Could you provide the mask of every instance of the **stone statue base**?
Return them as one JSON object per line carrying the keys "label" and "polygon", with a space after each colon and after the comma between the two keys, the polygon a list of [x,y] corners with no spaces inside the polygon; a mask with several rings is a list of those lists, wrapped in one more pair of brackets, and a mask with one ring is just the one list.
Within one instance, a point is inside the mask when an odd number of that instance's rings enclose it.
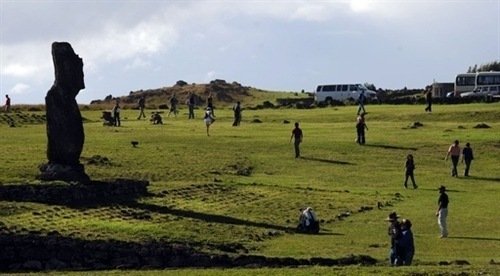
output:
{"label": "stone statue base", "polygon": [[36,179],[47,181],[59,180],[69,182],[77,182],[83,184],[87,184],[91,182],[89,176],[85,173],[84,166],[80,164],[69,166],[71,165],[53,164],[47,163],[43,164],[39,167],[41,174]]}

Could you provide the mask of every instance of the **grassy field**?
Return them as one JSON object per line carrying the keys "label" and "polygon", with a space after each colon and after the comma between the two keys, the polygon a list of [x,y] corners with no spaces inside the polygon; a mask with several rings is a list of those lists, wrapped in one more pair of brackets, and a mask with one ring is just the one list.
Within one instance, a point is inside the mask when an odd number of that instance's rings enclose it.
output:
{"label": "grassy field", "polygon": [[[83,164],[99,155],[110,160],[86,165],[86,172],[94,179],[133,178],[149,180],[152,196],[142,198],[134,205],[114,205],[83,209],[37,203],[0,201],[0,221],[9,227],[31,231],[49,232],[55,230],[66,236],[88,239],[113,239],[142,242],[157,239],[191,244],[207,251],[218,251],[221,245],[228,244],[241,253],[298,258],[323,257],[337,258],[353,254],[367,254],[383,262],[387,257],[389,240],[384,219],[390,211],[397,211],[400,217],[412,219],[416,246],[415,266],[410,268],[362,267],[239,270],[204,270],[202,274],[326,274],[363,274],[460,273],[500,273],[499,265],[490,264],[491,259],[500,263],[500,161],[500,104],[436,105],[434,113],[424,113],[424,106],[406,105],[367,105],[367,145],[359,146],[355,142],[356,107],[352,106],[305,110],[285,109],[244,110],[241,127],[232,127],[232,112],[229,108],[216,110],[217,120],[210,130],[211,136],[207,138],[201,110],[197,111],[197,120],[188,120],[185,108],[177,118],[164,118],[164,125],[151,125],[147,120],[137,121],[137,110],[124,110],[121,128],[102,126],[100,111],[84,111],[86,140],[82,157]],[[0,114],[0,185],[23,183],[36,183],[37,166],[45,160],[46,138],[45,125],[38,123],[42,113],[24,113],[15,128],[8,127],[4,114]],[[475,156],[470,177],[450,178],[450,163],[444,161],[447,149],[454,139],[471,143]],[[302,235],[291,232],[297,222],[299,207],[312,206],[322,221],[320,235]],[[440,239],[435,212],[440,184],[449,188],[449,239]],[[417,190],[403,188],[405,156],[410,153],[415,156]],[[289,140],[294,121],[299,121],[304,132],[304,142],[301,147],[303,158],[296,160]],[[440,261],[451,262],[466,259],[472,266],[437,266]],[[151,275],[162,273],[199,274],[199,270],[176,270],[172,271],[150,271]],[[485,123],[492,128],[473,128],[480,123]],[[418,120],[424,126],[416,128],[409,127]],[[131,146],[131,140],[140,141],[137,148]],[[458,172],[463,175],[463,164]]]}

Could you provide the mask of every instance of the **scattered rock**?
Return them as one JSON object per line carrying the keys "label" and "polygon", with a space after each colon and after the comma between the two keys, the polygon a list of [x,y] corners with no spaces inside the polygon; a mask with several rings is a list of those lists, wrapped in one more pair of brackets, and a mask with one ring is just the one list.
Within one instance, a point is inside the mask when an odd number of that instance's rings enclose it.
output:
{"label": "scattered rock", "polygon": [[283,124],[290,124],[290,121],[289,120],[285,120],[284,119]]}
{"label": "scattered rock", "polygon": [[464,126],[460,125],[459,124],[458,129],[466,129]]}
{"label": "scattered rock", "polygon": [[408,127],[414,129],[425,126],[421,123],[417,121],[413,123]]}
{"label": "scattered rock", "polygon": [[263,122],[259,119],[254,119],[250,122],[253,123],[261,123]]}
{"label": "scattered rock", "polygon": [[479,123],[481,124],[477,124],[477,125],[473,127],[476,128],[480,128],[484,129],[491,128],[490,126],[484,123]]}

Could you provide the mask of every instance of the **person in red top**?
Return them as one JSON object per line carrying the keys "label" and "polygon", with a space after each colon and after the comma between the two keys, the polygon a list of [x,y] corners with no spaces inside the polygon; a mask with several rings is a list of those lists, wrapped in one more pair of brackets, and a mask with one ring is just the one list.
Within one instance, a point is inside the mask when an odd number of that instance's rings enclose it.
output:
{"label": "person in red top", "polygon": [[457,168],[458,163],[461,152],[459,145],[459,141],[457,140],[455,140],[453,144],[449,147],[447,154],[445,158],[445,162],[447,160],[449,156],[451,156],[452,164],[452,176],[458,177]]}
{"label": "person in red top", "polygon": [[292,134],[290,138],[290,142],[291,142],[293,137],[294,139],[295,157],[295,158],[299,158],[300,156],[300,150],[299,146],[302,141],[303,137],[303,133],[301,129],[299,127],[299,123],[297,122],[295,123],[295,127],[292,131]]}

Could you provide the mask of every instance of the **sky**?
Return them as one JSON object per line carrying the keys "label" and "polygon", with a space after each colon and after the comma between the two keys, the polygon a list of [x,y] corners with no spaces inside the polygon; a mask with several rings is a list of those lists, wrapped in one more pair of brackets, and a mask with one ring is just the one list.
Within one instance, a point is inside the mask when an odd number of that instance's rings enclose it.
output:
{"label": "sky", "polygon": [[179,79],[190,83],[207,83],[215,79],[238,82],[245,86],[274,91],[313,91],[318,84],[351,83],[373,83],[378,89],[423,88],[433,82],[452,82],[457,74],[465,72],[469,66],[500,60],[500,0],[347,0],[341,1],[311,0],[53,0],[0,0],[0,95],[9,94],[13,104],[43,104],[46,93],[55,81],[50,45],[55,41],[67,41],[84,61],[85,88],[78,93],[77,101],[82,104],[111,95],[116,96],[128,95],[130,91],[153,89],[174,85]]}

